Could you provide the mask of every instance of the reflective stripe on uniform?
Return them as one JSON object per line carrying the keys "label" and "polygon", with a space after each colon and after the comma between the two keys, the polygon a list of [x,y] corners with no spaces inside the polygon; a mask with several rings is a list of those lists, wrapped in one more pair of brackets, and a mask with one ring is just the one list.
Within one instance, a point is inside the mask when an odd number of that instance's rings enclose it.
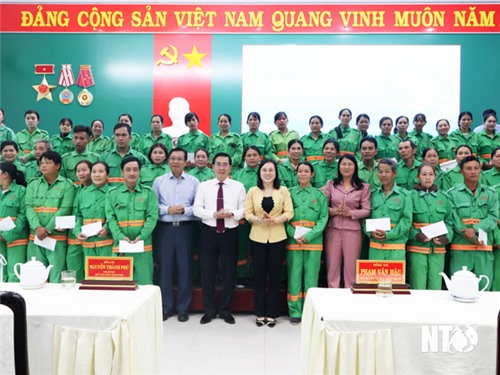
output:
{"label": "reflective stripe on uniform", "polygon": [[386,250],[405,250],[405,244],[382,244],[374,242],[370,242],[370,247],[377,249]]}

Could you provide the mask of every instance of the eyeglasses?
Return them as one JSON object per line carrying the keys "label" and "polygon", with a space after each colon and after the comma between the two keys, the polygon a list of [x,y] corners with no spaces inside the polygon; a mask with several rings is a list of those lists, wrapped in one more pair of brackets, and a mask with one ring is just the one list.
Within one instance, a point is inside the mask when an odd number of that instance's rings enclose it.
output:
{"label": "eyeglasses", "polygon": [[216,168],[217,167],[227,168],[231,165],[228,163],[222,163],[216,162],[218,163],[215,163]]}

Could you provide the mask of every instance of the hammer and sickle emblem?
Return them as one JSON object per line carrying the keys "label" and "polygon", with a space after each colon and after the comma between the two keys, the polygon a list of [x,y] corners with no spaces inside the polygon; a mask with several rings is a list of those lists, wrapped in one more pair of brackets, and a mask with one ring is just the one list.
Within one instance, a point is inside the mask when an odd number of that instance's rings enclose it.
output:
{"label": "hammer and sickle emblem", "polygon": [[[160,53],[161,57],[166,57],[169,59],[158,59],[156,63],[158,66],[162,64],[168,66],[178,64],[178,50],[173,46],[172,45],[168,45],[168,46],[162,49]],[[170,50],[171,48],[172,52],[171,54]]]}

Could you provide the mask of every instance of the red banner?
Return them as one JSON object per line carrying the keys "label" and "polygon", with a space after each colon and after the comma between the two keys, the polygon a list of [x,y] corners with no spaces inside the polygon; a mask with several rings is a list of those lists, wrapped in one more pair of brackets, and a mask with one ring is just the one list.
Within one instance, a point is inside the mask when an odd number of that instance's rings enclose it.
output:
{"label": "red banner", "polygon": [[154,54],[153,113],[160,114],[164,117],[165,127],[172,127],[166,131],[175,139],[178,135],[188,132],[183,118],[187,112],[195,112],[200,120],[199,129],[206,134],[210,134],[211,80],[211,69],[212,39],[211,35],[155,35],[154,42]]}
{"label": "red banner", "polygon": [[0,4],[0,32],[76,32],[80,33],[103,32],[111,33],[200,34],[225,33],[341,33],[500,33],[500,4],[321,4],[261,4],[257,5],[209,4],[152,4],[41,4]]}

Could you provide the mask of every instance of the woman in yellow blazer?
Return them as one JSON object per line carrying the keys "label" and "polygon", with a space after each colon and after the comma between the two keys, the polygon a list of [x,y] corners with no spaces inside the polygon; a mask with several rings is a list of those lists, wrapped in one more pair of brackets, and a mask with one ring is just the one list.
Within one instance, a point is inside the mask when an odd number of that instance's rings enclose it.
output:
{"label": "woman in yellow blazer", "polygon": [[276,164],[273,160],[265,159],[260,164],[257,177],[257,186],[250,188],[247,194],[245,209],[245,218],[252,226],[250,234],[250,251],[254,268],[254,307],[257,318],[255,323],[259,327],[266,325],[273,328],[276,324],[276,319],[279,315],[279,299],[281,271],[286,252],[287,237],[284,223],[294,217],[293,206],[290,194],[286,187],[280,185]]}

